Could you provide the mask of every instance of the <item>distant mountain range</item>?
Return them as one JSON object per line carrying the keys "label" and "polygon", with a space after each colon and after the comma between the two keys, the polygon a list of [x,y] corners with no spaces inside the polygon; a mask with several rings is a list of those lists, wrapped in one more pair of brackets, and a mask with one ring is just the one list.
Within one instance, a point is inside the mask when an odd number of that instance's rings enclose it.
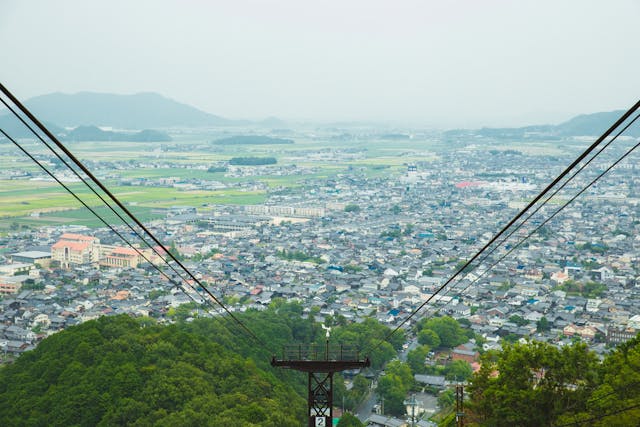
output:
{"label": "distant mountain range", "polygon": [[64,127],[91,126],[104,126],[122,129],[145,129],[153,128],[227,126],[246,123],[227,119],[200,110],[186,104],[180,103],[155,93],[141,93],[130,95],[124,95],[84,92],[69,94],[56,93],[34,97],[26,101],[25,105],[38,117],[42,120]]}
{"label": "distant mountain range", "polygon": [[[235,126],[257,126],[275,128],[287,126],[279,119],[271,117],[259,122],[252,122],[244,120],[232,120],[208,113],[191,106],[170,99],[155,93],[141,93],[129,95],[81,92],[74,94],[55,93],[35,97],[25,101],[25,105],[56,134],[66,133],[63,128],[75,128],[81,126],[96,126],[135,130],[152,129]],[[553,139],[571,136],[597,136],[601,134],[622,115],[623,110],[580,115],[558,125],[540,125],[515,128],[484,128],[471,131],[460,129],[446,132],[445,136],[462,136],[470,132],[493,138],[526,139],[545,137]],[[15,137],[25,137],[30,135],[27,130],[11,116],[4,114],[0,116],[0,126]],[[640,126],[632,126],[625,135],[640,136]],[[100,135],[106,140],[118,138],[118,135]]]}
{"label": "distant mountain range", "polygon": [[[245,120],[232,120],[208,113],[186,104],[180,103],[155,93],[141,93],[130,95],[124,95],[84,92],[74,94],[55,93],[34,97],[24,102],[25,106],[55,134],[72,141],[106,141],[123,140],[166,141],[168,137],[164,132],[149,131],[149,129],[216,127],[239,126],[285,127],[285,122],[274,117],[270,117],[258,122],[252,122]],[[10,114],[0,112],[0,127],[16,138],[31,137],[30,132]],[[130,133],[103,131],[97,127],[105,127],[119,129],[144,130],[142,135],[136,134],[132,140]]]}
{"label": "distant mountain range", "polygon": [[[537,139],[541,138],[558,139],[565,137],[578,136],[587,136],[596,137],[601,135],[624,114],[625,110],[616,110],[618,111],[602,112],[579,115],[565,122],[555,125],[537,125],[514,128],[487,128],[477,129],[472,131],[459,129],[447,131],[445,135],[451,137],[459,136],[472,132],[479,135],[501,139]],[[637,124],[630,126],[623,135],[636,137],[640,135],[640,126]]]}

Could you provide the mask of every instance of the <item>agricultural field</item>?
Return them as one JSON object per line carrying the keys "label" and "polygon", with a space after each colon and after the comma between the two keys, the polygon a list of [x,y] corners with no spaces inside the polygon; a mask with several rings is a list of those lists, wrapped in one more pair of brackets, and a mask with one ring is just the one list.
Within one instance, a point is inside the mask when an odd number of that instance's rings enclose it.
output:
{"label": "agricultural field", "polygon": [[[295,144],[218,145],[213,142],[221,135],[181,133],[177,132],[173,141],[164,143],[130,142],[96,142],[70,143],[66,146],[77,157],[88,164],[93,173],[123,202],[145,221],[159,217],[151,210],[179,205],[195,206],[259,204],[265,202],[273,189],[297,189],[315,180],[327,179],[348,171],[357,170],[360,175],[370,178],[396,176],[404,172],[408,164],[427,163],[438,159],[440,153],[453,148],[433,135],[391,141],[371,136],[345,140],[306,134],[291,137]],[[102,226],[101,222],[58,184],[45,175],[39,167],[6,141],[0,141],[0,233],[26,226],[77,224],[93,227]],[[23,141],[24,146],[59,177],[90,206],[109,219],[113,216],[91,192],[42,146],[35,142]],[[278,163],[272,167],[240,166],[241,172],[207,171],[211,167],[225,165],[233,157],[273,157]],[[526,152],[543,155],[558,154],[559,150],[553,143],[527,143]],[[469,150],[506,149],[513,148],[512,144],[469,145]],[[160,182],[169,178],[181,185],[172,185]],[[219,188],[206,187],[206,182],[219,184]],[[288,168],[296,173],[282,172]]]}

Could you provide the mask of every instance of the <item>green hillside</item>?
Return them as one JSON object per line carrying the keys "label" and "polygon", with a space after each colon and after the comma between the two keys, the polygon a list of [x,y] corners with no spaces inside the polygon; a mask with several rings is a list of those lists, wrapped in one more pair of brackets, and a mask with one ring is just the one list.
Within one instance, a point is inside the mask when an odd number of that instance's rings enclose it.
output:
{"label": "green hillside", "polygon": [[[615,349],[600,362],[597,356],[582,343],[559,348],[541,342],[507,345],[502,352],[489,352],[483,355],[481,369],[474,376],[468,390],[470,398],[466,405],[468,418],[466,424],[470,426],[534,426],[624,426],[639,425],[640,417],[640,338],[636,338]],[[455,425],[453,415],[443,425]]]}
{"label": "green hillside", "polygon": [[[253,351],[263,368],[237,352],[251,352],[251,344],[242,342],[243,336],[233,337],[221,324],[224,320],[201,319],[194,324],[185,323],[168,326],[159,326],[149,319],[133,319],[126,316],[100,318],[56,334],[44,340],[34,351],[26,353],[12,365],[0,370],[0,426],[108,426],[112,425],[159,426],[300,426],[304,419],[305,400],[292,388],[291,383],[302,385],[299,379],[284,381],[276,376],[292,374],[265,370],[269,359]],[[283,324],[276,324],[271,331],[287,339]]]}

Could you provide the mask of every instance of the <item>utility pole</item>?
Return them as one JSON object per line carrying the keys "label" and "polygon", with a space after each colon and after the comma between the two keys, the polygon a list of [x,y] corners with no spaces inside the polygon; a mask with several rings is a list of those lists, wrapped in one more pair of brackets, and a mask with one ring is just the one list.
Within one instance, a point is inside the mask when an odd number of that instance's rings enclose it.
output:
{"label": "utility pole", "polygon": [[342,346],[331,348],[329,344],[330,328],[322,327],[327,330],[325,346],[312,345],[308,346],[297,345],[287,346],[283,349],[282,359],[277,359],[274,355],[270,365],[301,371],[308,373],[308,427],[329,427],[333,425],[333,374],[344,370],[364,368],[370,366],[369,358],[360,359],[358,352],[353,349]]}
{"label": "utility pole", "polygon": [[464,415],[465,417],[463,404],[464,396],[464,384],[457,384],[455,389],[456,397],[456,427],[464,427]]}
{"label": "utility pole", "polygon": [[[415,409],[418,404],[415,398],[415,394],[412,394],[411,399],[407,401],[406,400],[402,403],[407,407],[407,412],[411,417],[411,427],[415,427]],[[411,414],[409,414],[409,406],[411,409]]]}

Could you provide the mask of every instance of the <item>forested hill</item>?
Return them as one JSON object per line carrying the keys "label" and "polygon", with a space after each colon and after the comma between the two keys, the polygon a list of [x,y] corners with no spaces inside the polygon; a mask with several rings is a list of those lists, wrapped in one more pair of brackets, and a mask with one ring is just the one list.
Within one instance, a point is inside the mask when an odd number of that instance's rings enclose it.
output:
{"label": "forested hill", "polygon": [[[126,316],[102,317],[46,338],[34,351],[26,353],[15,362],[0,371],[0,426],[104,426],[121,425],[144,426],[301,426],[304,419],[305,401],[291,384],[302,384],[299,379],[281,380],[274,375],[292,375],[288,372],[268,372],[238,353],[241,345],[243,351],[249,351],[249,345],[233,343],[242,340],[243,335],[235,339],[220,325],[227,320],[200,320],[192,324],[185,323],[168,326],[159,326],[149,319],[133,319]],[[268,363],[269,357],[254,352],[256,359]],[[288,329],[280,323],[272,332]]]}
{"label": "forested hill", "polygon": [[[12,364],[0,369],[0,426],[110,426],[114,425],[153,426],[249,426],[281,427],[305,425],[307,377],[300,372],[270,367],[271,357],[286,344],[299,343],[324,344],[325,334],[313,315],[305,316],[301,305],[277,299],[264,311],[249,310],[236,316],[262,340],[261,346],[229,319],[198,318],[190,322],[185,322],[194,308],[187,304],[177,308],[171,316],[177,323],[161,326],[151,318],[104,317],[75,326],[46,338],[35,350],[24,353]],[[332,340],[362,348],[377,347],[369,353],[373,367],[379,369],[396,355],[406,338],[402,332],[393,335],[388,342],[380,342],[390,330],[370,317],[359,323],[349,323],[339,316],[336,320],[324,319],[333,325]],[[352,408],[369,388],[362,374],[356,377],[364,387],[348,391],[340,375],[334,379],[334,398]]]}
{"label": "forested hill", "polygon": [[[482,368],[473,377],[467,391],[470,398],[466,403],[467,426],[517,426],[528,427],[551,426],[574,426],[623,427],[640,425],[640,336],[617,347],[601,361],[582,343],[558,348],[546,343],[532,342],[525,344],[506,345],[502,352],[486,352],[482,358]],[[455,413],[452,413],[445,425],[455,426]]]}

